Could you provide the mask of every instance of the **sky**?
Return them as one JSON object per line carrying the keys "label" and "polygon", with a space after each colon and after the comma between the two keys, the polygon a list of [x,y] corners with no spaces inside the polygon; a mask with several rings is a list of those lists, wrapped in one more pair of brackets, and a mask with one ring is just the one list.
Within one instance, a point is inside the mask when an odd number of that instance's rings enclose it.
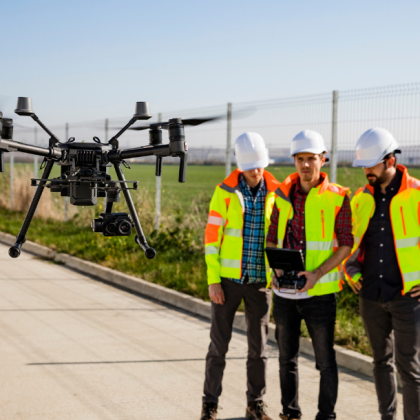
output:
{"label": "sky", "polygon": [[357,88],[362,88],[419,81],[420,1],[357,0],[351,1],[214,0],[205,2],[180,0],[174,1],[89,0],[57,1],[45,0],[2,2],[0,65],[0,107],[8,116],[12,115],[18,95],[32,97],[35,112],[47,125],[133,115],[136,101],[149,101],[151,113],[220,105],[225,103],[261,100]]}

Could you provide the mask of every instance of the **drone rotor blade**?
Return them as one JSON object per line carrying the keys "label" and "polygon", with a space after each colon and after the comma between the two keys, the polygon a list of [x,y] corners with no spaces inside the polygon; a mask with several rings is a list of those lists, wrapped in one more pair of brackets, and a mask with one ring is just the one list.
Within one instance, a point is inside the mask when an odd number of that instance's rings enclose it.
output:
{"label": "drone rotor blade", "polygon": [[[206,123],[211,121],[222,120],[227,118],[227,114],[222,114],[214,116],[201,118],[190,118],[182,119],[183,125],[188,126],[197,126],[201,124]],[[256,109],[255,107],[247,107],[247,108],[236,110],[232,113],[232,118],[235,119],[245,118],[255,113]],[[143,126],[130,127],[128,130],[140,131],[150,129],[150,128],[159,126],[162,129],[168,129],[169,125],[169,122],[165,122],[159,123],[156,122],[151,124]],[[116,127],[111,127],[114,129],[121,129]]]}
{"label": "drone rotor blade", "polygon": [[144,126],[132,127],[128,129],[131,130],[137,131],[149,129],[153,126],[157,126],[158,125],[163,129],[167,129],[169,125],[167,122],[165,123],[161,123],[163,124],[158,123],[154,123],[150,125]]}
{"label": "drone rotor blade", "polygon": [[205,118],[197,118],[183,119],[183,123],[184,125],[197,126],[204,123],[211,121],[217,120],[225,118],[225,115],[220,115],[218,116],[211,117]]}

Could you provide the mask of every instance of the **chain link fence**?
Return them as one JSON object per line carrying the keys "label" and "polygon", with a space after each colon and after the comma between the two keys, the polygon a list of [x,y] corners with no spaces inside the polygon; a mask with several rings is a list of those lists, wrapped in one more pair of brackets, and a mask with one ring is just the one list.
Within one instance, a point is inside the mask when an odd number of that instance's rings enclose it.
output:
{"label": "chain link fence", "polygon": [[[392,132],[402,148],[401,163],[409,165],[420,165],[420,83],[408,84],[373,88],[339,91],[337,105],[337,161],[339,165],[351,165],[354,155],[354,146],[359,136],[368,129],[374,127],[382,127]],[[331,152],[333,124],[333,92],[319,94],[261,101],[252,101],[232,104],[231,123],[231,134],[232,141],[245,131],[254,131],[260,133],[265,140],[270,152],[270,157],[275,165],[292,163],[289,157],[290,140],[301,130],[310,129],[317,131],[324,137],[327,146]],[[156,112],[148,123],[167,120],[174,117],[181,118],[220,117],[214,121],[195,127],[186,126],[185,131],[190,151],[189,162],[199,164],[226,164],[226,146],[228,134],[227,105],[211,107],[190,109],[161,113]],[[77,141],[90,141],[95,135],[105,142],[129,120],[129,114],[127,117],[71,123],[66,131],[66,123],[51,127],[52,131],[65,142],[68,136],[75,137]],[[15,127],[15,140],[42,145],[48,145],[48,136],[38,128],[23,128]],[[148,130],[142,131],[127,131],[120,140],[120,147],[125,148],[133,148],[148,144]],[[42,116],[43,121],[48,125],[48,117]],[[22,156],[14,158],[20,160]]]}
{"label": "chain link fence", "polygon": [[[335,182],[336,165],[350,166],[355,156],[354,149],[357,140],[363,132],[370,128],[381,127],[391,131],[399,143],[403,154],[398,156],[398,162],[408,166],[420,166],[420,83],[407,84],[361,89],[348,90],[270,100],[245,102],[202,108],[189,109],[160,113],[151,106],[154,117],[148,121],[135,123],[138,125],[167,120],[171,118],[201,118],[218,117],[214,120],[198,126],[185,126],[185,133],[189,148],[189,164],[226,165],[227,174],[235,160],[232,145],[238,136],[247,131],[259,132],[265,140],[270,153],[271,164],[284,165],[293,164],[289,154],[291,140],[299,132],[305,129],[317,130],[324,138],[330,155],[331,180]],[[72,136],[78,141],[90,142],[95,135],[105,143],[126,124],[131,115],[125,117],[81,122],[51,126],[50,128],[63,142]],[[38,128],[28,128],[16,127],[14,139],[22,142],[48,146],[48,136]],[[148,130],[136,131],[129,130],[120,139],[120,148],[133,148],[148,145]],[[6,153],[5,160],[16,161],[35,161],[33,156],[16,153]],[[154,157],[134,159],[140,163],[154,163]],[[178,163],[178,158],[165,158],[165,163]],[[48,125],[48,117],[41,115],[41,119]],[[163,138],[167,141],[165,132]]]}

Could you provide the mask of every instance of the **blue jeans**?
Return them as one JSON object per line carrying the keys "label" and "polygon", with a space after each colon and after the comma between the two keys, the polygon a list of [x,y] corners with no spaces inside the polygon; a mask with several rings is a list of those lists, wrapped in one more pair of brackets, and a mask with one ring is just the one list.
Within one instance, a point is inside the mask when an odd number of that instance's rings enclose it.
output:
{"label": "blue jeans", "polygon": [[296,418],[301,418],[301,411],[298,401],[298,367],[299,345],[301,326],[301,321],[305,320],[314,348],[316,365],[316,369],[320,371],[320,385],[317,420],[327,420],[337,418],[334,410],[337,399],[338,389],[338,372],[334,348],[334,334],[336,314],[336,305],[335,294],[316,296],[307,299],[295,300],[287,299],[274,295],[273,314],[276,325],[276,338],[279,348],[281,402],[283,409],[283,414]]}

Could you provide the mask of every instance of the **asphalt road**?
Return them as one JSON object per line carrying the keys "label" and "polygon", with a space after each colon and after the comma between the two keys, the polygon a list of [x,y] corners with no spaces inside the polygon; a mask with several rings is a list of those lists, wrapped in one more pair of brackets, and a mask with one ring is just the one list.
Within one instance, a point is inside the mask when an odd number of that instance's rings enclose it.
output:
{"label": "asphalt road", "polygon": [[[62,266],[43,261],[26,254],[15,260],[9,258],[6,247],[0,244],[0,420],[65,420],[69,419],[86,420],[182,419],[187,420],[199,419],[205,358],[209,340],[209,325],[208,321],[103,284]],[[221,419],[239,420],[243,418],[246,403],[245,390],[246,336],[235,332],[231,342],[224,379],[220,415]],[[339,397],[337,408],[338,419],[379,419],[373,381],[341,369]],[[304,419],[314,419],[316,412],[319,377],[312,358],[300,357],[300,399]],[[274,345],[269,347],[267,402],[271,416],[277,419],[280,408],[277,351]]]}

